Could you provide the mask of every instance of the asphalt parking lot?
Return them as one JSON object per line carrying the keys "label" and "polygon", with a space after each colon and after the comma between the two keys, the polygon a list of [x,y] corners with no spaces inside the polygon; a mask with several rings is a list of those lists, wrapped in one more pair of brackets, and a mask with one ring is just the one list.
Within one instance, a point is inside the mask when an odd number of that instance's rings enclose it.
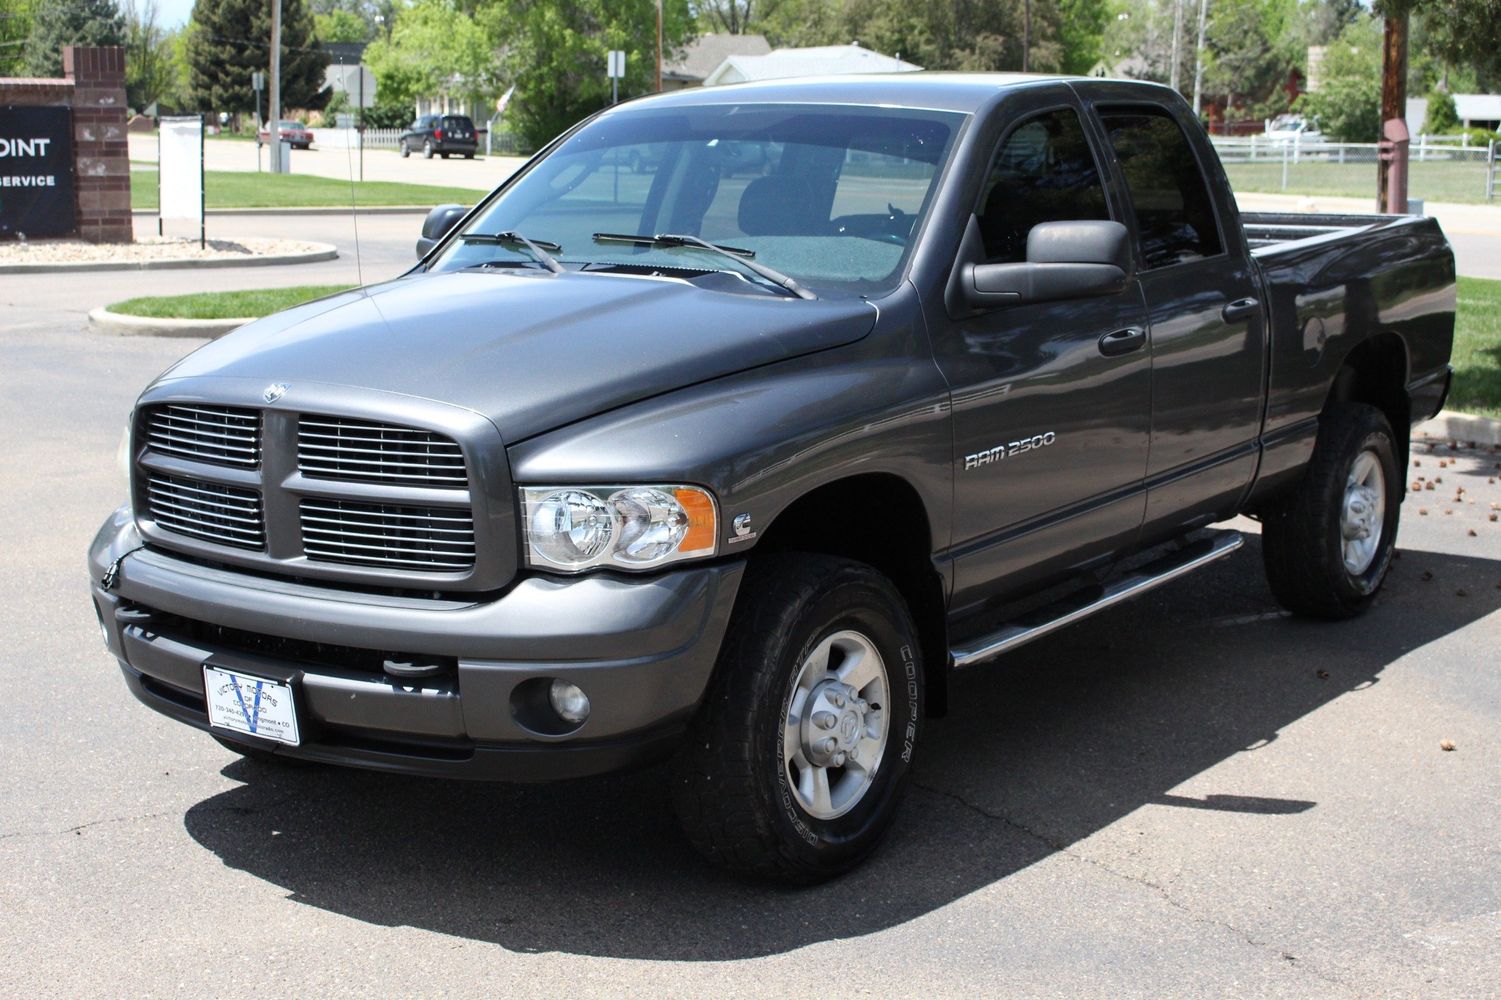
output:
{"label": "asphalt parking lot", "polygon": [[[251,270],[0,277],[0,344],[8,364],[0,404],[0,601],[11,610],[0,731],[0,992],[16,996],[336,996],[838,995],[1501,997],[1501,522],[1501,453],[1432,441],[1415,449],[1409,496],[1389,587],[1367,617],[1338,625],[1297,622],[1279,613],[1261,576],[1256,535],[1232,558],[958,678],[951,716],[926,728],[909,801],[889,841],[866,868],[829,886],[794,892],[741,882],[702,866],[674,829],[659,771],[549,786],[447,784],[328,769],[280,771],[251,764],[133,702],[99,641],[83,570],[84,546],[124,491],[113,450],[136,392],[196,342],[104,338],[85,329],[86,309],[135,293],[356,280],[349,254],[325,264]],[[366,282],[404,268],[420,216],[371,216],[361,221]],[[299,231],[347,250],[347,219],[308,216]],[[287,226],[283,217],[211,217],[227,236]]]}

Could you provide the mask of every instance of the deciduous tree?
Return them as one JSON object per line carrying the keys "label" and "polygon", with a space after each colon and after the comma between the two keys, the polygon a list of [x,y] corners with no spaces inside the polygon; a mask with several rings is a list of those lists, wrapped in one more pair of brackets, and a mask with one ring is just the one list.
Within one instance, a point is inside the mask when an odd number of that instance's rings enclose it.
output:
{"label": "deciduous tree", "polygon": [[26,45],[25,69],[27,75],[41,77],[58,77],[62,75],[62,47],[72,45],[123,45],[125,41],[125,19],[113,0],[48,0],[35,8],[33,21]]}

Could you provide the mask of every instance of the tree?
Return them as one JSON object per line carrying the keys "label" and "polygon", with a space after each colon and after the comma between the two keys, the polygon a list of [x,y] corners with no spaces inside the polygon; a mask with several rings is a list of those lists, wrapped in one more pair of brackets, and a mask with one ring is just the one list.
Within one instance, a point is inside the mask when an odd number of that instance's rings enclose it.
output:
{"label": "tree", "polygon": [[156,0],[127,0],[125,11],[126,27],[126,83],[127,103],[132,109],[140,110],[171,96],[179,83],[173,48],[173,34],[160,27]]}
{"label": "tree", "polygon": [[1104,56],[1104,38],[1106,27],[1114,15],[1110,4],[1105,0],[1061,0],[1058,4],[1059,20],[1060,70],[1065,73],[1080,75],[1088,73]]}
{"label": "tree", "polygon": [[[609,103],[610,85],[605,73],[607,51],[626,51],[626,75],[619,86],[622,97],[650,93],[655,83],[656,19],[654,0],[578,0],[564,5],[553,0],[514,0],[499,16],[485,21],[504,56],[502,68],[506,80],[516,86],[516,95],[507,114],[525,145],[536,148]],[[669,52],[682,46],[694,33],[693,17],[686,0],[663,0],[663,48]]]}
{"label": "tree", "polygon": [[25,67],[27,75],[39,77],[60,77],[63,71],[62,48],[69,45],[108,46],[124,45],[125,21],[114,0],[51,0],[36,7],[33,21],[26,45]]}
{"label": "tree", "polygon": [[1279,112],[1287,109],[1287,97],[1277,92],[1298,62],[1292,43],[1296,36],[1295,7],[1286,0],[1214,0],[1206,34],[1204,93],[1222,96],[1227,110],[1238,102],[1249,107],[1253,117],[1266,117],[1268,112]]}
{"label": "tree", "polygon": [[1316,120],[1321,131],[1339,141],[1369,143],[1379,140],[1381,124],[1382,25],[1380,19],[1364,16],[1347,28],[1327,49],[1321,72],[1322,82],[1318,91],[1302,95],[1296,104],[1297,109]]}
{"label": "tree", "polygon": [[486,31],[453,0],[418,0],[398,13],[390,40],[378,39],[365,50],[365,62],[376,76],[382,102],[397,101],[410,104],[419,98],[442,96],[476,99],[495,90],[497,63],[493,44]]}
{"label": "tree", "polygon": [[[263,0],[196,0],[187,31],[188,88],[199,108],[247,113],[256,107],[251,73],[270,69],[271,4]],[[300,0],[282,0],[281,92],[283,108],[320,108],[329,96],[323,88],[327,57],[320,51],[311,15]]]}
{"label": "tree", "polygon": [[1476,90],[1488,92],[1501,86],[1501,0],[1438,0],[1421,13],[1420,20],[1426,49],[1439,61],[1442,75],[1440,85],[1446,87],[1450,70],[1464,69],[1475,75]]}
{"label": "tree", "polygon": [[314,14],[314,22],[317,36],[322,43],[360,43],[369,41],[373,33],[372,25],[357,14],[344,9],[336,9],[326,14]]}
{"label": "tree", "polygon": [[35,4],[34,0],[0,0],[0,77],[24,75],[24,68],[26,52],[26,40],[31,31]]}
{"label": "tree", "polygon": [[1421,130],[1428,135],[1451,135],[1457,133],[1461,126],[1453,96],[1445,92],[1435,90],[1428,94],[1425,120]]}

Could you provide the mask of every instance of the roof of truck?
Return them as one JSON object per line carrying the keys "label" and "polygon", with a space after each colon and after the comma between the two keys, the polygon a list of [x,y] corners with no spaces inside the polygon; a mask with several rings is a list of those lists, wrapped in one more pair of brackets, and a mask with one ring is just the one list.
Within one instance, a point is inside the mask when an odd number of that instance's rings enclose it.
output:
{"label": "roof of truck", "polygon": [[[771,103],[844,104],[921,108],[972,113],[994,98],[999,91],[1064,81],[1095,82],[1095,78],[1046,74],[992,73],[911,72],[890,74],[844,75],[782,79],[723,86],[693,88],[654,95],[629,102],[628,106],[661,108],[718,104]],[[1142,81],[1128,81],[1139,86],[1156,86]]]}

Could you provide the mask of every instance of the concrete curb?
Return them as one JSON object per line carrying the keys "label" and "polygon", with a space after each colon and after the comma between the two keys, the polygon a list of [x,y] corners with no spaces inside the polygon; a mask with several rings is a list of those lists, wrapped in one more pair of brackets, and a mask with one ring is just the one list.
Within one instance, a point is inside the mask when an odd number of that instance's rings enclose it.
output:
{"label": "concrete curb", "polygon": [[212,258],[208,259],[168,258],[137,261],[98,261],[71,263],[62,262],[11,264],[0,265],[0,274],[27,274],[176,269],[191,269],[293,265],[319,262],[337,259],[340,254],[333,244],[314,244],[321,249],[298,254],[283,254],[237,258]]}
{"label": "concrete curb", "polygon": [[1492,446],[1501,445],[1501,420],[1445,410],[1432,419],[1416,426],[1413,430],[1414,439],[1425,436],[1432,440],[1454,441],[1463,444],[1473,443],[1477,445]]}
{"label": "concrete curb", "polygon": [[217,320],[183,319],[142,317],[112,312],[103,306],[89,311],[88,318],[91,326],[101,333],[119,336],[145,336],[201,338],[214,339],[254,320],[254,318],[236,318]]}
{"label": "concrete curb", "polygon": [[[295,216],[320,215],[351,215],[350,206],[318,206],[301,208],[287,207],[232,208],[207,210],[206,216],[232,216],[243,215],[266,216],[286,215]],[[381,206],[361,207],[357,210],[360,215],[387,214],[427,214],[435,205],[416,205],[412,206]],[[154,210],[132,210],[133,217],[155,217],[158,213]]]}

